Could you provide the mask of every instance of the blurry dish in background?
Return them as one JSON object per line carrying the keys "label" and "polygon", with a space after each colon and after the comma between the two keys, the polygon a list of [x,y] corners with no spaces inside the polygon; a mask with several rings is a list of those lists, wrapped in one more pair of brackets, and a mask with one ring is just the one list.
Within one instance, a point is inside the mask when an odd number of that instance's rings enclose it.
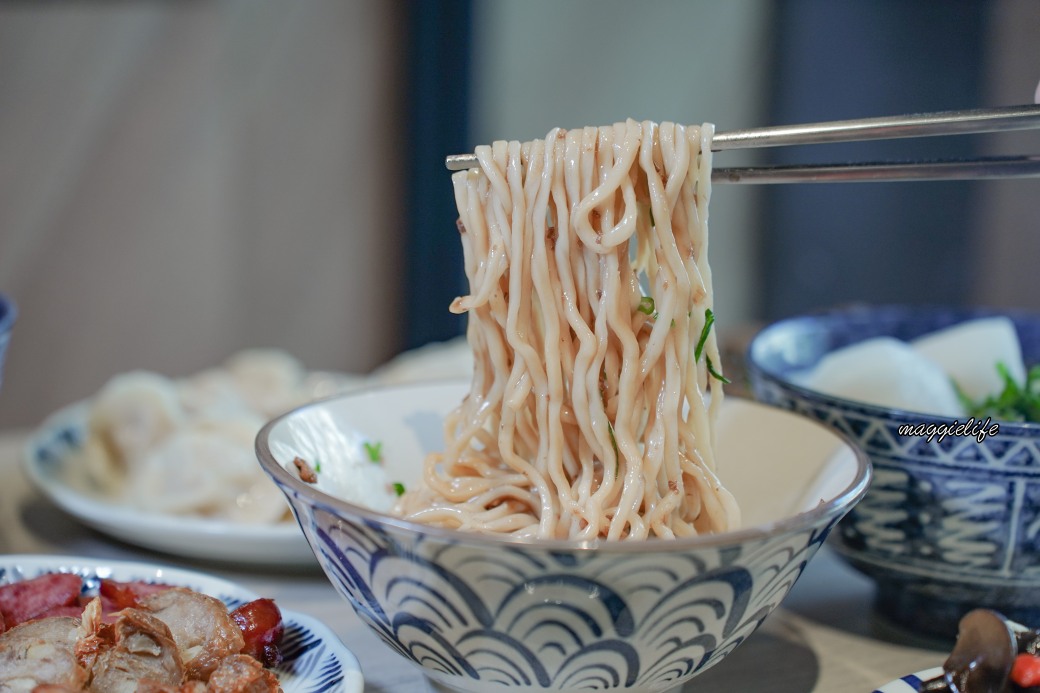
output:
{"label": "blurry dish in background", "polygon": [[314,558],[297,525],[291,522],[261,525],[237,523],[210,518],[176,516],[118,504],[102,495],[88,492],[69,480],[77,475],[70,471],[81,459],[87,429],[88,403],[79,403],[55,412],[32,436],[25,449],[25,461],[27,473],[38,489],[57,506],[90,527],[128,543],[165,553],[201,559],[240,563],[282,565],[313,565]]}
{"label": "blurry dish in background", "polygon": [[985,408],[979,403],[1001,399],[1008,385],[1021,389],[1027,386],[1027,373],[1015,325],[1008,317],[996,315],[973,319],[940,329],[911,340],[903,340],[888,336],[875,336],[840,348],[826,354],[806,373],[793,374],[791,379],[809,389],[840,398],[907,411],[962,418],[972,415],[999,417],[996,412],[976,411]]}
{"label": "blurry dish in background", "polygon": [[154,373],[134,372],[115,376],[95,398],[65,407],[49,417],[32,435],[25,449],[26,470],[37,488],[56,505],[90,527],[128,543],[166,553],[207,560],[268,565],[313,565],[314,559],[282,495],[260,469],[253,450],[254,437],[265,421],[294,406],[379,382],[397,382],[469,375],[472,360],[463,338],[403,353],[369,376],[306,371],[288,354],[270,350],[251,350],[238,353],[221,366],[178,381]]}
{"label": "blurry dish in background", "polygon": [[986,609],[974,609],[966,614],[959,623],[956,641],[939,674],[923,682],[918,689],[923,693],[1035,693],[1040,687],[1040,630],[1007,619],[1000,613]]}
{"label": "blurry dish in background", "polygon": [[117,506],[164,515],[201,518],[246,525],[272,525],[292,520],[286,503],[258,466],[252,449],[255,436],[264,422],[286,410],[315,398],[313,379],[294,358],[284,352],[272,350],[246,350],[231,357],[223,365],[183,379],[171,379],[153,372],[137,371],[116,375],[85,404],[79,445],[65,449],[69,460],[61,471],[68,486]]}
{"label": "blurry dish in background", "polygon": [[[255,600],[260,596],[234,583],[198,572],[130,561],[100,561],[96,559],[64,556],[22,555],[0,555],[0,584],[13,583],[52,573],[69,573],[80,576],[88,587],[97,585],[102,578],[124,582],[159,583],[187,588],[218,598],[230,608]],[[281,609],[284,628],[280,649],[283,658],[280,664],[272,668],[284,693],[310,693],[318,691],[335,691],[343,693],[360,693],[363,689],[363,676],[357,659],[324,624],[308,616]]]}
{"label": "blurry dish in background", "polygon": [[[834,546],[850,564],[877,582],[875,610],[895,626],[948,640],[955,636],[960,618],[974,608],[991,608],[1020,623],[1040,624],[1040,567],[1036,559],[1040,538],[1036,499],[1040,484],[1040,424],[983,413],[962,414],[959,418],[861,402],[807,387],[802,376],[841,348],[880,337],[910,342],[920,339],[929,351],[936,346],[927,335],[961,324],[970,328],[966,347],[950,345],[949,354],[988,375],[995,366],[993,360],[1019,356],[1024,364],[1040,364],[1040,314],[967,308],[884,305],[859,305],[789,318],[768,325],[751,341],[746,363],[755,397],[760,401],[804,414],[847,434],[870,456],[876,472],[869,492],[841,523]],[[968,323],[998,317],[1009,319],[1018,343],[972,345],[971,333],[981,326],[999,327],[1004,321]],[[960,339],[956,330],[945,333]]]}
{"label": "blurry dish in background", "polygon": [[404,352],[373,371],[368,380],[371,384],[392,385],[439,379],[460,379],[472,377],[473,368],[473,352],[465,337],[458,337],[451,340],[432,343]]}

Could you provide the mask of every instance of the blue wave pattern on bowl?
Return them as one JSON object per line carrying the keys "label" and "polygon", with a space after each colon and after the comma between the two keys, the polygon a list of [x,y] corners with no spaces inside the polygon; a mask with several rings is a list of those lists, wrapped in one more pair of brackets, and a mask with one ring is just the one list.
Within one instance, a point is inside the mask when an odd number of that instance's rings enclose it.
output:
{"label": "blue wave pattern on bowl", "polygon": [[[878,607],[887,617],[912,628],[952,637],[960,616],[975,605],[986,604],[1024,623],[1040,622],[1040,454],[1040,425],[1001,423],[999,433],[980,442],[969,436],[927,439],[899,434],[900,425],[925,423],[950,424],[949,418],[891,410],[819,394],[793,384],[792,376],[813,366],[826,352],[881,334],[907,340],[971,318],[994,314],[990,311],[890,307],[842,310],[778,322],[762,331],[749,348],[748,369],[756,399],[807,415],[848,434],[866,451],[874,466],[874,480],[866,496],[841,523],[839,548],[854,566],[879,581]],[[1040,318],[1009,314],[1016,324],[1027,364],[1040,362]]]}
{"label": "blue wave pattern on bowl", "polygon": [[[482,553],[446,540],[344,519],[290,491],[288,495],[327,575],[364,621],[394,650],[425,668],[427,675],[455,687],[481,691],[484,684],[535,689],[600,690],[623,687],[639,690],[661,690],[715,664],[752,633],[784,597],[838,519],[833,518],[818,531],[802,531],[752,542],[742,547],[707,548],[696,554],[655,555],[651,564],[645,555],[575,550],[524,550]],[[653,648],[638,649],[633,642],[653,642]]]}
{"label": "blue wave pattern on bowl", "polygon": [[890,682],[879,688],[874,690],[873,693],[919,693],[921,687],[924,682],[942,675],[943,671],[941,667],[935,668],[906,675],[898,679]]}
{"label": "blue wave pattern on bowl", "polygon": [[[331,693],[342,690],[345,677],[342,663],[337,655],[317,633],[291,614],[286,614],[284,620],[285,629],[281,646],[282,662],[272,669],[279,678],[285,693]],[[83,579],[82,594],[92,597],[97,596],[101,580],[110,576],[110,571],[100,571],[90,567],[74,564],[57,569],[44,567],[28,569],[17,566],[6,567],[0,564],[0,585],[31,579],[46,574],[61,572],[79,575]],[[226,604],[230,611],[249,601],[241,595],[221,594],[211,594]],[[167,584],[163,579],[146,572],[138,576],[122,574],[115,579]],[[198,591],[206,591],[199,585],[188,584],[182,581],[173,581],[175,585],[189,587]]]}

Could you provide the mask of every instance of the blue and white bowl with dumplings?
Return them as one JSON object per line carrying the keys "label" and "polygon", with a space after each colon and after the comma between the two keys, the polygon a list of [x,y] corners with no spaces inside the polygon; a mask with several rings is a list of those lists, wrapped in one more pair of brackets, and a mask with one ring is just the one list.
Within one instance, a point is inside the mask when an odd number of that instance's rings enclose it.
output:
{"label": "blue and white bowl with dumplings", "polygon": [[871,472],[865,456],[844,436],[806,418],[745,400],[727,399],[717,427],[719,474],[742,508],[743,522],[737,531],[691,538],[635,541],[520,541],[499,535],[443,529],[412,523],[366,506],[390,507],[384,489],[419,484],[426,454],[444,449],[442,422],[468,392],[467,383],[438,383],[370,389],[306,405],[267,424],[256,438],[261,465],[285,493],[326,575],[375,635],[442,689],[462,691],[560,691],[585,690],[670,691],[721,661],[756,630],[783,599],[836,524],[866,492]]}
{"label": "blue and white bowl with dumplings", "polygon": [[[1040,362],[1040,315],[942,307],[854,306],[776,321],[755,335],[748,349],[747,366],[753,394],[760,401],[809,416],[852,438],[871,458],[875,475],[865,499],[843,520],[836,534],[836,548],[854,567],[877,581],[876,610],[888,623],[945,640],[956,637],[958,620],[974,607],[989,607],[1020,623],[1040,624],[1040,423],[1011,420],[1040,400],[1040,370],[1033,376],[1033,394],[1025,386],[1027,367]],[[973,408],[989,397],[997,408],[989,413]],[[1013,383],[1009,386],[997,363]]]}

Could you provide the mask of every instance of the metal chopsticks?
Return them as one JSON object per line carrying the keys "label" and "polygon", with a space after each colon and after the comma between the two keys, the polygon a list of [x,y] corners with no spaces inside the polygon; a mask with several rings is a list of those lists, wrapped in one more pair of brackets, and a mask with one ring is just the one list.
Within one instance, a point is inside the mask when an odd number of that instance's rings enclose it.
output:
{"label": "metal chopsticks", "polygon": [[[712,141],[712,151],[827,143],[968,134],[1040,128],[1040,105],[1015,106],[915,114],[759,128],[716,133]],[[770,184],[778,183],[925,180],[953,180],[1040,177],[1040,156],[1007,156],[959,160],[790,165],[713,169],[712,182]],[[464,170],[479,165],[474,154],[447,156],[445,164],[449,170]]]}
{"label": "metal chopsticks", "polygon": [[848,164],[821,164],[732,168],[717,168],[712,171],[712,182],[717,183],[747,183],[764,184],[825,182],[884,182],[914,180],[961,180],[1040,177],[1040,156],[1008,156],[972,159],[905,162],[868,162]]}

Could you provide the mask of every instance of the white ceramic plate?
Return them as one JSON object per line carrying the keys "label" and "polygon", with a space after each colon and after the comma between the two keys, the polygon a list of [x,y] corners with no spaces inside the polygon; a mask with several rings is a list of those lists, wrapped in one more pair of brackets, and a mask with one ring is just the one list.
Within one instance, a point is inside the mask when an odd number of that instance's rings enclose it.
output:
{"label": "white ceramic plate", "polygon": [[60,508],[90,527],[128,543],[166,553],[206,560],[261,565],[297,566],[316,565],[316,560],[296,522],[287,522],[276,525],[256,526],[199,518],[167,516],[118,505],[82,491],[68,483],[65,467],[85,439],[87,404],[82,402],[62,409],[49,417],[31,437],[24,452],[24,461],[28,475],[40,491]]}
{"label": "white ceramic plate", "polygon": [[904,676],[899,679],[888,683],[875,690],[873,693],[918,693],[921,683],[925,681],[941,675],[943,671],[941,667],[936,667],[931,669],[925,670]]}
{"label": "white ceramic plate", "polygon": [[[282,609],[285,630],[281,647],[284,661],[274,670],[285,693],[363,693],[363,677],[358,660],[324,624],[307,616]],[[226,580],[187,570],[127,561],[100,561],[81,557],[29,555],[0,555],[0,585],[57,572],[72,573],[83,577],[88,591],[101,577],[123,581],[147,581],[187,587],[221,599],[231,608],[259,597],[254,593]]]}

